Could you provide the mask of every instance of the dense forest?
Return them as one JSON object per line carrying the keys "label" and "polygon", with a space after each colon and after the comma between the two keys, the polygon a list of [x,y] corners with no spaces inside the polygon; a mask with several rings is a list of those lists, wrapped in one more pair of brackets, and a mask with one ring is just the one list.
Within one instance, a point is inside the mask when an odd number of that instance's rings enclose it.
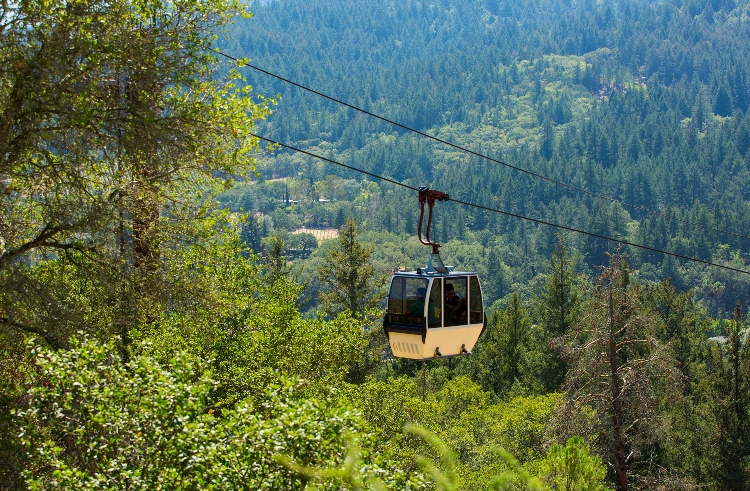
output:
{"label": "dense forest", "polygon": [[[748,253],[747,166],[750,144],[747,7],[744,3],[557,2],[510,4],[491,2],[357,2],[345,4],[285,1],[256,6],[254,19],[236,25],[221,49],[234,56],[246,56],[258,67],[493,160],[483,159],[386,123],[248,68],[242,72],[259,93],[282,96],[273,117],[258,127],[261,134],[321,156],[412,185],[433,187],[461,200],[706,261],[745,263]],[[300,205],[286,209],[292,220],[281,219],[278,225],[340,226],[345,215],[356,215],[370,229],[415,236],[417,207],[402,206],[411,194],[379,182],[380,193],[367,192],[349,210],[341,204],[305,206],[312,199],[355,202],[357,190],[346,182],[363,182],[363,175],[304,155],[283,152],[262,161],[264,179],[288,178],[290,197]],[[511,268],[513,279],[492,286],[496,299],[511,293],[510,284],[530,282],[545,266],[554,245],[554,228],[450,204],[436,223],[438,238],[476,244]],[[715,314],[731,315],[736,300],[750,301],[742,278],[642,249],[627,248],[629,264],[645,282],[669,277],[680,292],[693,287]],[[281,204],[286,189],[262,188],[228,198],[233,208],[269,212],[268,198]],[[586,265],[601,265],[617,245],[576,233],[570,239]],[[523,247],[523,264],[517,264],[515,246]],[[475,260],[470,266],[484,274],[486,266]],[[722,285],[720,295],[705,285]]]}
{"label": "dense forest", "polygon": [[[279,0],[248,2],[229,0],[80,0],[62,3],[33,0],[0,6],[0,489],[535,490],[750,490],[750,232],[750,3],[746,0],[664,1]],[[436,203],[432,234],[446,263],[480,274],[488,322],[470,356],[419,361],[393,357],[382,324],[389,274],[424,266],[430,251],[416,239],[420,210],[415,187],[444,190],[454,200]]]}

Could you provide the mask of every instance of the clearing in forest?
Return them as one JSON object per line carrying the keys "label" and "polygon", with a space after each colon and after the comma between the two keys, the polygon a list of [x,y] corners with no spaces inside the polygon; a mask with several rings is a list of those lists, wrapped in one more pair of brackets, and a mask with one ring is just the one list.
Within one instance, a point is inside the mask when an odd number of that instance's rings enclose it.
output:
{"label": "clearing in forest", "polygon": [[305,233],[310,233],[315,236],[316,240],[320,241],[334,239],[338,238],[338,230],[334,228],[314,229],[303,227],[293,230],[292,234]]}

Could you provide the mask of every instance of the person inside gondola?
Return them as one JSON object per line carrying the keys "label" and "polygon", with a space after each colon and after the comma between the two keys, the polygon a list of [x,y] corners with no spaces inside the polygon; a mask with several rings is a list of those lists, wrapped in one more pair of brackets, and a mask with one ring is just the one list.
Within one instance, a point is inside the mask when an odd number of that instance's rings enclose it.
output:
{"label": "person inside gondola", "polygon": [[455,325],[466,324],[466,302],[455,290],[453,284],[449,283],[446,283],[445,288],[445,325]]}
{"label": "person inside gondola", "polygon": [[[426,292],[426,288],[419,288],[416,293],[416,299],[408,309],[413,316],[421,318],[424,317],[424,308]],[[437,322],[433,302],[430,300],[428,304],[428,324],[434,324]]]}

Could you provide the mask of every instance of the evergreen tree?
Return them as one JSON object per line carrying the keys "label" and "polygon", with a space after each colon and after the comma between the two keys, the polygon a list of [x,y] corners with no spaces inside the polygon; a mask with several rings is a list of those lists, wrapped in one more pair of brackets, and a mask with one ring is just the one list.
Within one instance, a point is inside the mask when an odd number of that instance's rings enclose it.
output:
{"label": "evergreen tree", "polygon": [[240,230],[240,237],[247,247],[251,249],[252,251],[257,252],[261,250],[261,242],[264,237],[263,232],[263,226],[253,214],[249,214],[246,219],[242,224]]}
{"label": "evergreen tree", "polygon": [[478,342],[473,354],[468,363],[468,370],[476,381],[486,390],[491,391],[498,395],[503,396],[509,393],[516,382],[521,382],[524,360],[531,327],[531,321],[516,292],[514,292],[506,309],[494,313],[488,323],[487,331]]}
{"label": "evergreen tree", "polygon": [[540,146],[540,153],[546,160],[550,160],[553,156],[555,144],[555,139],[551,121],[548,117],[544,122],[542,130],[542,134]]}
{"label": "evergreen tree", "polygon": [[714,353],[714,362],[717,369],[713,383],[713,395],[717,421],[717,430],[714,444],[717,448],[718,461],[714,470],[714,476],[721,490],[743,491],[750,489],[750,346],[745,316],[738,301],[735,309],[734,318],[727,329],[726,336],[727,340],[725,344],[716,346]]}
{"label": "evergreen tree", "polygon": [[535,315],[541,330],[541,344],[538,348],[543,361],[542,370],[538,375],[541,379],[547,391],[554,391],[559,389],[564,380],[567,369],[566,363],[560,358],[555,345],[556,341],[567,333],[570,329],[579,319],[582,312],[583,301],[581,288],[576,271],[576,259],[564,235],[560,234],[550,262],[550,272],[543,291],[537,301]]}
{"label": "evergreen tree", "polygon": [[[663,343],[668,344],[668,348],[678,367],[688,381],[695,381],[701,378],[702,367],[706,360],[707,342],[706,334],[710,329],[710,320],[703,305],[697,302],[693,291],[678,293],[669,279],[659,283],[646,286],[643,292],[643,303],[648,310],[658,315],[661,324],[657,334]],[[686,392],[690,392],[692,388],[690,383],[684,385]]]}
{"label": "evergreen tree", "polygon": [[542,464],[542,469],[545,480],[549,485],[551,490],[558,491],[603,491],[607,489],[604,484],[606,469],[600,457],[591,456],[589,446],[580,436],[570,438],[564,447],[558,444],[554,445],[549,449],[546,457]]}
{"label": "evergreen tree", "polygon": [[371,257],[375,247],[361,243],[359,237],[360,232],[359,227],[354,220],[350,219],[339,229],[339,240],[338,247],[330,251],[324,260],[324,264],[318,269],[318,277],[323,287],[319,295],[323,309],[330,315],[334,315],[348,309],[354,316],[365,317],[369,311],[378,307],[381,299],[381,290],[385,280],[385,276],[378,273],[371,261]]}
{"label": "evergreen tree", "polygon": [[726,88],[722,85],[718,90],[714,106],[714,114],[725,117],[731,116],[733,111],[731,99],[729,93]]}
{"label": "evergreen tree", "polygon": [[291,271],[288,261],[288,257],[286,253],[285,241],[280,233],[274,233],[263,241],[265,244],[262,262],[264,266],[265,273],[264,278],[266,283],[269,287],[275,284],[281,278],[288,278]]}
{"label": "evergreen tree", "polygon": [[[336,315],[347,312],[355,318],[369,320],[378,308],[383,294],[382,290],[386,277],[378,273],[370,259],[375,248],[359,241],[359,228],[355,220],[349,219],[339,230],[339,240],[338,247],[330,251],[324,259],[324,263],[318,268],[318,278],[322,286],[319,295],[323,311],[330,315]],[[382,329],[377,329],[373,324],[365,323],[365,334],[367,344],[361,358],[350,366],[347,375],[347,382],[362,384],[368,375],[372,374],[382,362],[388,344]]]}

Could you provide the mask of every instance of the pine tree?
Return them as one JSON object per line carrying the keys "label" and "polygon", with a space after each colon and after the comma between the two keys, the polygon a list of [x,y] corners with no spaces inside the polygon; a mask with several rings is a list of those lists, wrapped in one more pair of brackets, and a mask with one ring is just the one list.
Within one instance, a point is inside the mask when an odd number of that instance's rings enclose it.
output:
{"label": "pine tree", "polygon": [[318,270],[318,277],[323,287],[319,295],[324,310],[330,315],[334,315],[348,309],[354,316],[364,317],[369,310],[377,308],[379,304],[381,289],[385,281],[385,276],[378,273],[370,260],[375,247],[361,243],[359,239],[359,227],[355,221],[350,219],[339,229],[339,242],[338,247],[332,250],[325,258],[324,263]]}
{"label": "pine tree", "polygon": [[493,314],[488,324],[488,331],[479,342],[468,364],[468,371],[473,374],[473,378],[481,384],[485,390],[489,390],[498,395],[505,395],[512,389],[514,384],[522,378],[523,360],[531,328],[531,320],[518,295],[514,292],[506,309]]}
{"label": "pine tree", "polygon": [[545,288],[538,301],[536,315],[541,330],[542,344],[537,348],[541,351],[543,369],[539,375],[547,391],[558,390],[564,380],[567,369],[567,365],[559,356],[554,347],[555,341],[565,335],[569,330],[579,319],[581,314],[583,298],[576,273],[576,260],[564,234],[559,236],[550,263],[550,273],[545,284]]}
{"label": "pine tree", "polygon": [[738,301],[735,308],[734,319],[726,331],[727,342],[723,345],[718,346],[714,354],[714,364],[718,369],[715,374],[713,384],[715,407],[718,427],[714,444],[719,452],[714,473],[720,490],[742,491],[750,489],[750,412],[750,346],[747,339],[746,320]]}
{"label": "pine tree", "polygon": [[275,284],[280,278],[289,276],[290,272],[290,268],[288,264],[288,259],[285,248],[285,243],[283,238],[279,233],[275,233],[262,241],[265,243],[263,258],[263,262],[265,273],[265,281],[269,287]]}
{"label": "pine tree", "polygon": [[719,88],[714,106],[714,113],[720,116],[727,117],[731,116],[733,111],[731,98],[726,88],[723,85]]}
{"label": "pine tree", "polygon": [[[319,294],[323,311],[330,316],[346,312],[359,319],[372,319],[378,308],[386,276],[378,273],[370,259],[375,247],[360,242],[359,237],[360,232],[357,223],[350,218],[339,230],[339,245],[324,258],[324,263],[318,270],[318,277],[322,287]],[[348,382],[359,384],[364,382],[368,375],[372,374],[382,362],[383,354],[388,344],[382,329],[375,329],[373,324],[366,323],[365,334],[368,343],[361,358],[350,366],[346,377]]]}
{"label": "pine tree", "polygon": [[542,135],[540,146],[540,152],[544,159],[549,160],[553,157],[554,149],[555,138],[551,122],[549,118],[546,118],[543,124]]}

